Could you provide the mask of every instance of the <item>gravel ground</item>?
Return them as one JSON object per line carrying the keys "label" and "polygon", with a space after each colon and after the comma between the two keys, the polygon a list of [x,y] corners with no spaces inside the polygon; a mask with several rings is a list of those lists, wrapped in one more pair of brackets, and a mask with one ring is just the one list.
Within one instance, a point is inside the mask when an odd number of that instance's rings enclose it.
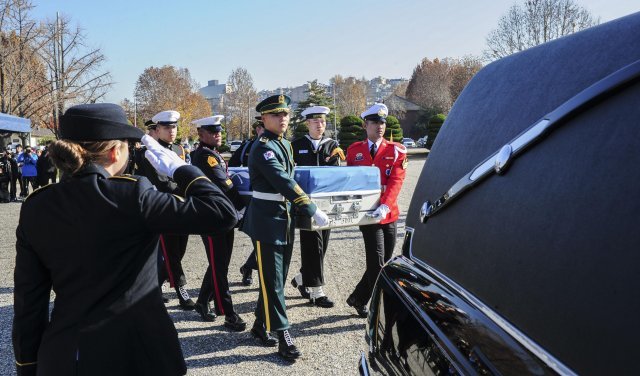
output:
{"label": "gravel ground", "polygon": [[[355,310],[347,306],[345,301],[364,271],[364,247],[360,231],[355,227],[332,230],[331,241],[325,261],[325,293],[337,303],[333,309],[311,307],[299,294],[297,290],[287,283],[286,295],[289,319],[292,325],[292,333],[303,355],[297,362],[290,364],[283,361],[275,354],[276,348],[263,348],[247,331],[240,333],[228,332],[223,325],[223,317],[211,323],[201,322],[197,313],[179,310],[174,292],[165,294],[170,298],[167,308],[178,330],[188,369],[188,375],[230,375],[234,374],[253,375],[277,374],[282,375],[304,375],[313,374],[332,375],[355,374],[360,352],[366,349],[364,338],[365,320],[356,316]],[[11,341],[11,324],[13,313],[13,274],[15,254],[15,229],[18,220],[20,204],[0,204],[0,271],[0,331],[0,375],[15,375],[14,359]],[[258,292],[256,272],[253,285],[248,287],[242,286],[239,268],[251,251],[250,239],[241,232],[236,232],[235,248],[230,268],[230,281],[236,310],[250,326],[254,320],[253,313]],[[199,236],[191,236],[183,265],[188,281],[189,292],[193,296],[197,295],[200,282],[207,265],[204,247]],[[407,209],[425,160],[423,155],[411,155],[406,179],[399,198],[399,203],[402,214],[398,223],[398,241],[395,254],[399,253],[404,232],[404,222]],[[288,279],[296,274],[300,266],[299,246],[297,239]]]}

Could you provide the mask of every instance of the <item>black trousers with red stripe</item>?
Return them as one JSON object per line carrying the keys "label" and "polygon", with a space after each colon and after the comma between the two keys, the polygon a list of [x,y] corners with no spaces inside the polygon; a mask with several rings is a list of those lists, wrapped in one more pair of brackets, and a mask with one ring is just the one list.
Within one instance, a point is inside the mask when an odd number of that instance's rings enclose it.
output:
{"label": "black trousers with red stripe", "polygon": [[234,313],[233,305],[228,280],[228,271],[231,258],[234,240],[234,229],[224,234],[213,236],[202,236],[209,264],[204,276],[198,298],[198,303],[205,303],[209,301],[213,301],[216,315],[228,315]]}
{"label": "black trousers with red stripe", "polygon": [[181,263],[187,248],[188,235],[174,234],[164,234],[160,236],[160,251],[158,274],[160,284],[167,280],[170,282],[171,287],[185,286],[187,282]]}

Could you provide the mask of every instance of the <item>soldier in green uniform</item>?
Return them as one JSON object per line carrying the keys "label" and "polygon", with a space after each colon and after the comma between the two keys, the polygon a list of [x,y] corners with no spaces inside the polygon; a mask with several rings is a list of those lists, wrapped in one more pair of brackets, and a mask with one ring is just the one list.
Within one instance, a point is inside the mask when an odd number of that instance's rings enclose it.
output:
{"label": "soldier in green uniform", "polygon": [[[253,196],[247,209],[242,230],[251,237],[255,248],[260,283],[259,294],[256,310],[256,319],[251,332],[267,346],[279,345],[278,354],[287,360],[294,360],[301,355],[290,334],[284,298],[284,288],[292,253],[294,238],[294,218],[291,212],[294,205],[299,212],[313,218],[318,225],[325,226],[329,221],[327,215],[317,208],[293,178],[294,170],[293,151],[290,143],[283,138],[289,123],[289,108],[290,98],[285,95],[276,95],[267,98],[257,105],[256,110],[261,113],[265,130],[261,137],[252,146],[249,157],[249,173]],[[270,331],[276,331],[278,335],[277,339],[271,335]]]}

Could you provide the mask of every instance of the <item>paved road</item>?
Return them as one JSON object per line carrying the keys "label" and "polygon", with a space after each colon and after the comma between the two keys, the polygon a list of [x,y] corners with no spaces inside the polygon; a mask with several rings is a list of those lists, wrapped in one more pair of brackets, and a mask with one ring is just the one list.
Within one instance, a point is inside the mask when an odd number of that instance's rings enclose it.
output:
{"label": "paved road", "polygon": [[[292,332],[304,356],[294,364],[285,363],[274,353],[274,349],[259,346],[248,332],[230,333],[223,326],[223,318],[211,323],[200,322],[196,313],[180,311],[174,293],[166,294],[172,299],[166,306],[178,330],[190,375],[263,375],[267,374],[288,375],[332,375],[355,374],[360,351],[366,348],[364,339],[365,320],[356,316],[354,310],[346,305],[345,301],[364,271],[364,249],[360,231],[356,228],[346,228],[333,231],[325,265],[327,285],[324,290],[337,304],[333,309],[312,308],[289,283],[285,291]],[[15,253],[15,230],[21,204],[0,204],[0,304],[0,375],[15,375],[11,337],[11,328],[13,296],[13,273]],[[257,281],[250,287],[241,286],[238,269],[250,252],[250,239],[237,231],[235,248],[230,267],[230,279],[234,303],[240,315],[251,325],[257,296]],[[182,265],[189,281],[188,287],[191,294],[195,296],[207,265],[204,247],[198,235],[189,238],[188,250]],[[424,155],[412,155],[410,161],[406,180],[400,195],[399,203],[402,214],[399,221],[396,254],[399,250],[404,230],[404,221],[411,197],[424,162]],[[294,275],[300,267],[299,247],[296,243],[289,277]]]}

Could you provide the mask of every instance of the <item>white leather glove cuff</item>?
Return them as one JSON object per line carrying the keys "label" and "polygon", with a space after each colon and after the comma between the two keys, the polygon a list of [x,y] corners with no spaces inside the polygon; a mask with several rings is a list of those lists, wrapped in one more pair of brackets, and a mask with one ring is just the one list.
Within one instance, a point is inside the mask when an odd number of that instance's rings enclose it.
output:
{"label": "white leather glove cuff", "polygon": [[158,173],[172,177],[176,169],[187,164],[186,162],[180,158],[177,154],[172,151],[161,146],[156,140],[146,134],[142,139],[143,144],[147,147],[147,151],[144,153],[146,158]]}
{"label": "white leather glove cuff", "polygon": [[325,226],[329,224],[329,219],[327,215],[322,210],[318,209],[317,209],[312,218],[316,223],[317,225],[321,227]]}

